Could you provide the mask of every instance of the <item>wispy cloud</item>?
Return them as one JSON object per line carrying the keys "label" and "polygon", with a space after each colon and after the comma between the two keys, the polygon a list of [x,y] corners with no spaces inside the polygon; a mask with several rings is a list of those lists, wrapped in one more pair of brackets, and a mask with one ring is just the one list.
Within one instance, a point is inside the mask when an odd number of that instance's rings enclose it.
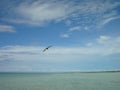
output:
{"label": "wispy cloud", "polygon": [[[45,26],[45,25],[50,23],[51,22],[56,24],[57,23],[64,23],[69,26],[67,27],[70,28],[65,30],[67,31],[64,31],[68,33],[61,32],[65,34],[60,35],[60,37],[65,38],[69,38],[71,33],[74,31],[89,30],[95,30],[100,29],[110,22],[112,21],[120,18],[119,11],[118,9],[115,9],[120,7],[120,2],[116,0],[93,0],[89,1],[89,0],[76,1],[62,0],[63,1],[57,0],[48,0],[50,1],[42,0],[33,1],[23,1],[16,5],[12,5],[9,11],[5,11],[8,12],[8,15],[5,15],[5,17],[0,18],[1,20],[6,21],[11,23],[24,24],[36,26]],[[7,28],[7,31],[16,31],[11,29],[8,30]],[[9,1],[8,4],[11,4]],[[4,30],[0,30],[1,31],[6,31]],[[9,9],[4,9],[7,10]]]}
{"label": "wispy cloud", "polygon": [[86,46],[88,46],[88,47],[93,45],[93,43],[91,42],[87,43]]}
{"label": "wispy cloud", "polygon": [[65,38],[69,38],[71,36],[68,34],[61,34],[60,37]]}
{"label": "wispy cloud", "polygon": [[15,20],[13,17],[13,21],[11,18],[10,21],[10,22],[23,23],[38,25],[39,24],[40,26],[50,22],[53,21],[59,21],[69,16],[70,13],[72,13],[74,8],[69,9],[72,5],[73,4],[65,1],[60,1],[52,0],[48,1],[40,0],[42,1],[27,2],[23,2],[18,5],[18,6],[13,9],[15,15],[16,13],[17,17]]}
{"label": "wispy cloud", "polygon": [[104,27],[104,26],[113,20],[118,19],[120,18],[120,16],[115,16],[117,17],[113,17],[105,18],[102,22],[101,21],[97,27],[98,28]]}
{"label": "wispy cloud", "polygon": [[106,51],[105,52],[107,53],[103,53],[107,55],[108,53],[108,55],[111,54],[120,53],[120,51],[118,50],[120,43],[120,37],[114,37],[103,35],[100,36],[92,42],[92,41],[86,44],[86,46],[92,47],[96,47],[101,49],[105,49]]}
{"label": "wispy cloud", "polygon": [[[42,0],[38,1],[39,0],[30,2],[26,1],[27,2],[22,2],[16,6],[14,4],[9,11],[13,13],[8,13],[12,17],[3,18],[1,19],[8,21],[16,23],[30,24],[35,25],[43,26],[48,23],[51,22],[57,22],[57,23],[61,21],[64,22],[69,25],[74,24],[73,26],[79,26],[83,28],[83,29],[87,29],[85,28],[86,26],[88,30],[89,29],[93,28],[102,27],[106,24],[113,20],[117,19],[118,16],[119,18],[119,13],[118,9],[115,9],[115,8],[120,6],[120,2],[116,0],[103,0],[105,1],[97,0],[98,1],[93,0],[89,1],[90,0],[76,1],[78,2],[66,0],[62,1],[56,0],[52,0],[46,1]],[[103,25],[99,24],[102,22]],[[108,17],[105,19],[106,15]],[[15,15],[15,19],[14,17]]]}
{"label": "wispy cloud", "polygon": [[[111,38],[110,36],[100,36],[97,40],[98,43],[104,44],[105,42],[105,44],[108,43],[109,40],[110,42]],[[113,42],[113,41],[112,40],[112,42]]]}
{"label": "wispy cloud", "polygon": [[[50,49],[45,52],[42,52],[42,50],[46,47],[40,46],[23,46],[19,45],[11,46],[6,46],[0,47],[0,71],[37,71],[56,71],[65,70],[68,64],[74,62],[87,62],[90,60],[91,62],[97,60],[101,61],[101,57],[103,59],[102,62],[104,62],[104,59],[108,58],[113,55],[119,55],[120,53],[120,48],[119,50],[120,42],[120,37],[114,37],[103,35],[100,36],[94,40],[90,42],[84,46],[80,47],[59,47],[55,46],[50,48]],[[69,71],[70,70],[74,69],[70,66],[69,69],[70,67]],[[114,61],[114,59],[110,59],[113,61]],[[117,56],[118,58],[119,61],[119,56]],[[65,68],[64,66],[65,64]]]}
{"label": "wispy cloud", "polygon": [[50,62],[54,61],[54,62],[73,60],[76,58],[79,58],[79,55],[81,55],[81,57],[85,55],[94,54],[102,53],[103,51],[96,49],[95,48],[94,52],[92,48],[74,48],[60,47],[52,48],[54,49],[50,48],[53,50],[48,50],[47,52],[43,53],[41,47],[27,46],[12,46],[8,47],[4,47],[4,49],[1,49],[0,52],[0,60],[24,60],[22,61],[26,60],[30,60],[29,61],[33,60],[48,61],[52,61]]}
{"label": "wispy cloud", "polygon": [[15,32],[15,28],[13,26],[7,25],[0,25],[0,32]]}
{"label": "wispy cloud", "polygon": [[69,31],[80,31],[81,27],[80,26],[77,26],[70,28]]}
{"label": "wispy cloud", "polygon": [[6,59],[12,60],[10,59],[15,60],[38,60],[42,61],[40,60],[49,61],[60,61],[73,60],[77,59],[82,60],[79,58],[85,58],[86,56],[90,56],[90,55],[94,56],[98,55],[100,56],[109,55],[113,54],[120,53],[120,50],[118,49],[120,45],[120,37],[113,38],[109,36],[101,36],[94,42],[88,43],[89,47],[88,46],[80,47],[54,47],[43,53],[42,50],[46,47],[38,46],[8,46],[0,48],[0,60],[8,60]]}
{"label": "wispy cloud", "polygon": [[87,0],[84,1],[80,3],[77,4],[79,5],[75,7],[76,13],[73,13],[73,17],[72,20],[74,24],[81,26],[82,30],[86,29],[87,26],[87,30],[92,28],[93,29],[98,29],[104,27],[104,25],[105,25],[111,21],[117,19],[119,17],[119,13],[118,9],[115,9],[115,8],[120,6],[120,2],[109,0],[103,0],[105,1],[97,0],[98,1],[91,0],[90,2]]}

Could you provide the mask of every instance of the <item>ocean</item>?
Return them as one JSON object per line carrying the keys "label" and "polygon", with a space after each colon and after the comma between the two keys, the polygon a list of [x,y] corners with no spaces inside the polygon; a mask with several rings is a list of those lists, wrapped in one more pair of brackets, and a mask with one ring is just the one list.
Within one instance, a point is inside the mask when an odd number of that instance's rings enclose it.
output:
{"label": "ocean", "polygon": [[73,72],[69,73],[0,73],[0,90],[120,90],[120,72],[106,72],[92,73],[88,73]]}

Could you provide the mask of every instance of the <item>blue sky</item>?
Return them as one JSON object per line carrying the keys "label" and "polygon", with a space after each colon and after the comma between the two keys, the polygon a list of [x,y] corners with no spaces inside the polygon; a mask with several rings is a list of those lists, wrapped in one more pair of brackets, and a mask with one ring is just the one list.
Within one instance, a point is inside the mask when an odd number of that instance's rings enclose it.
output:
{"label": "blue sky", "polygon": [[[1,0],[0,5],[0,71],[3,72],[43,72],[76,71],[83,71],[104,70],[113,70],[120,69],[120,49],[119,51],[120,41],[120,0],[63,0]],[[43,53],[42,50],[49,45],[54,45],[50,49]]]}

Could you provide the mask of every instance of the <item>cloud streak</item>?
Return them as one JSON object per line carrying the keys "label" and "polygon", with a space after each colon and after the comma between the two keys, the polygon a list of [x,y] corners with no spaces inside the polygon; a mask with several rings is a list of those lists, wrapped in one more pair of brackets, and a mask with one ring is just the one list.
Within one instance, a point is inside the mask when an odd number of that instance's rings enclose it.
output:
{"label": "cloud streak", "polygon": [[[114,37],[103,35],[100,36],[94,40],[88,43],[84,46],[80,47],[61,47],[55,46],[51,48],[45,52],[42,52],[45,47],[41,46],[23,46],[19,45],[9,46],[4,46],[0,48],[0,71],[19,71],[23,72],[30,71],[36,72],[55,71],[76,70],[80,69],[79,70],[83,67],[87,67],[82,65],[84,64],[83,63],[87,64],[88,62],[88,70],[90,66],[89,65],[90,62],[94,64],[97,62],[99,63],[100,61],[104,63],[104,60],[110,59],[110,62],[115,60],[119,60],[119,56],[120,52],[119,48],[120,44],[120,37]],[[112,58],[112,59],[109,57],[113,56]],[[114,54],[115,55],[117,56],[114,57]],[[95,68],[96,67],[92,68],[95,69]],[[117,59],[114,59],[115,58]],[[99,61],[96,61],[97,60]],[[77,63],[79,64],[76,64]],[[81,68],[78,68],[79,67]]]}
{"label": "cloud streak", "polygon": [[15,28],[13,26],[7,25],[0,25],[0,32],[15,32]]}
{"label": "cloud streak", "polygon": [[97,40],[96,38],[96,42],[92,42],[92,44],[88,46],[80,47],[56,47],[52,48],[46,52],[43,53],[42,51],[44,47],[38,46],[6,46],[5,48],[5,46],[0,49],[0,60],[8,60],[6,59],[13,60],[35,60],[52,61],[65,61],[78,59],[81,60],[81,58],[85,58],[87,56],[92,56],[90,55],[94,56],[97,55],[101,56],[108,55],[108,56],[112,54],[120,53],[120,50],[118,49],[120,45],[120,37],[113,38],[108,36],[100,36]]}
{"label": "cloud streak", "polygon": [[114,20],[119,19],[120,19],[120,16],[115,16],[117,17],[113,17],[105,18],[98,26],[98,28],[104,27],[105,25]]}
{"label": "cloud streak", "polygon": [[71,36],[68,34],[61,34],[60,37],[65,38],[69,38]]}
{"label": "cloud streak", "polygon": [[64,1],[58,1],[54,0],[46,1],[42,0],[40,1],[35,1],[31,3],[29,2],[23,2],[18,6],[12,10],[15,12],[13,13],[17,15],[17,18],[12,20],[11,18],[10,21],[10,22],[21,23],[23,23],[35,25],[41,25],[39,26],[43,25],[42,26],[46,24],[47,23],[52,22],[50,21],[55,21],[55,22],[63,19],[69,16],[69,14],[70,14],[74,11],[71,7],[71,9],[68,8],[72,6],[72,3],[71,3]]}
{"label": "cloud streak", "polygon": [[[98,1],[90,0],[92,1],[86,0],[80,1],[78,2],[66,0],[63,1],[53,0],[46,1],[42,0],[38,1],[28,2],[22,2],[16,6],[14,4],[13,6],[10,10],[11,14],[9,13],[11,17],[7,19],[8,18],[2,18],[2,19],[7,21],[16,23],[29,24],[34,25],[43,26],[48,23],[51,22],[57,23],[60,22],[64,22],[72,25],[74,22],[74,26],[79,26],[83,28],[81,29],[85,29],[86,26],[88,28],[86,29],[97,28],[99,25],[99,27],[103,27],[106,24],[113,20],[118,19],[117,17],[119,17],[119,11],[116,9],[115,8],[120,6],[120,2],[113,0],[96,0]],[[108,16],[107,17],[107,18],[104,17]],[[15,19],[14,17],[15,15]]]}
{"label": "cloud streak", "polygon": [[69,29],[70,33],[72,31],[80,31],[81,27],[80,29],[80,26],[76,26]]}

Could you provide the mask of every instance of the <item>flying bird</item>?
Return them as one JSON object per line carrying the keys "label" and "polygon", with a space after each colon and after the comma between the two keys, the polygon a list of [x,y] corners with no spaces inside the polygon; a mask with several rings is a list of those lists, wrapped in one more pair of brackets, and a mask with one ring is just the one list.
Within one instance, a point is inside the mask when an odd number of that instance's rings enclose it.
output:
{"label": "flying bird", "polygon": [[49,46],[47,47],[42,51],[44,52],[53,46]]}

